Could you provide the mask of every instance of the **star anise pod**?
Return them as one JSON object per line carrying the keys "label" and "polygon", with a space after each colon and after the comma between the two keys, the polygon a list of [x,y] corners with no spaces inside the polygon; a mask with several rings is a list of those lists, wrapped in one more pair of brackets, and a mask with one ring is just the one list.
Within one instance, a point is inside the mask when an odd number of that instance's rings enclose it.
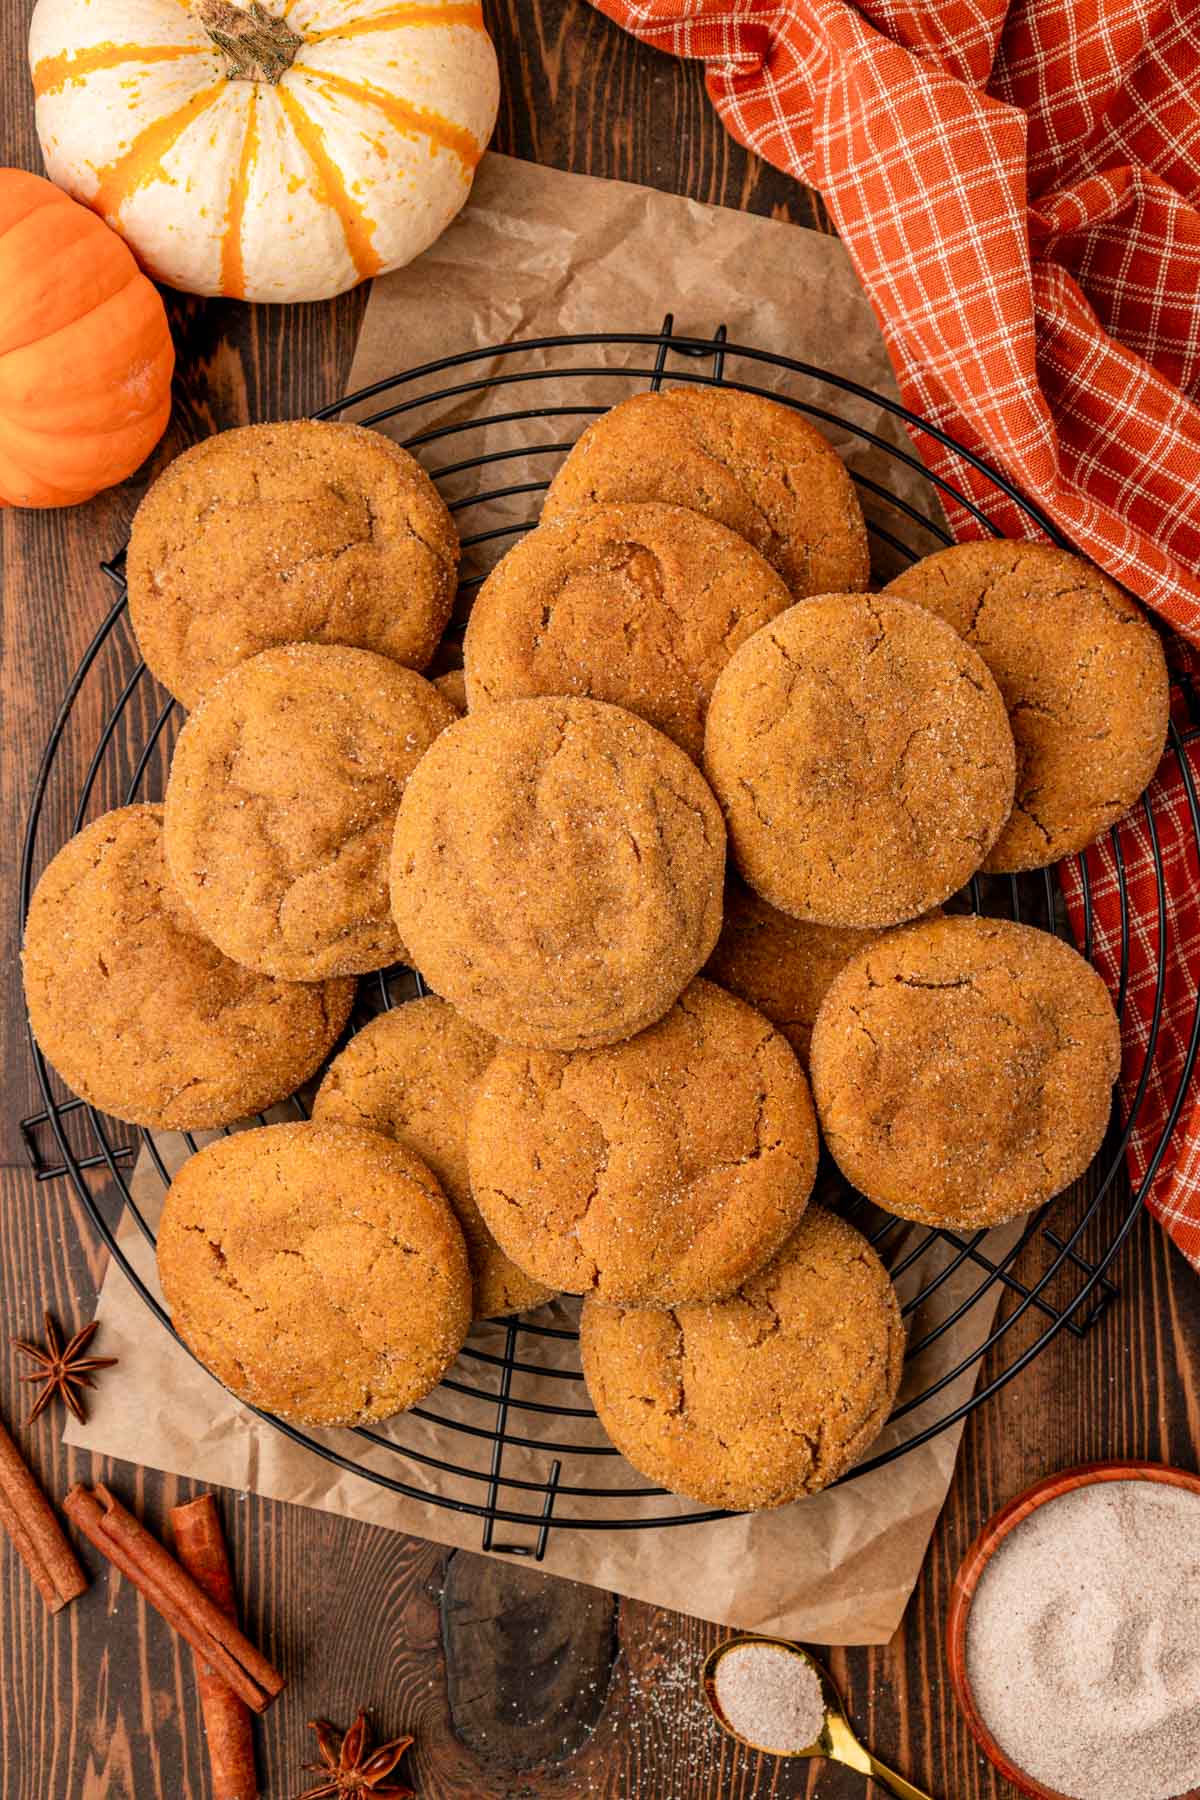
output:
{"label": "star anise pod", "polygon": [[375,1800],[415,1800],[415,1790],[389,1781],[399,1762],[414,1741],[411,1737],[400,1737],[373,1750],[369,1746],[366,1710],[360,1709],[353,1725],[343,1734],[325,1720],[310,1721],[311,1728],[316,1733],[321,1762],[303,1765],[306,1769],[321,1774],[325,1779],[298,1796],[295,1800],[325,1800],[327,1796],[360,1795]]}
{"label": "star anise pod", "polygon": [[77,1390],[94,1387],[92,1372],[116,1365],[118,1358],[87,1357],[83,1354],[99,1327],[99,1321],[95,1320],[77,1332],[63,1349],[52,1315],[46,1311],[43,1320],[48,1345],[44,1348],[22,1340],[12,1339],[13,1348],[37,1362],[41,1369],[21,1376],[22,1383],[45,1383],[26,1422],[31,1425],[57,1394],[61,1396],[73,1414],[81,1423],[86,1421],[86,1414]]}

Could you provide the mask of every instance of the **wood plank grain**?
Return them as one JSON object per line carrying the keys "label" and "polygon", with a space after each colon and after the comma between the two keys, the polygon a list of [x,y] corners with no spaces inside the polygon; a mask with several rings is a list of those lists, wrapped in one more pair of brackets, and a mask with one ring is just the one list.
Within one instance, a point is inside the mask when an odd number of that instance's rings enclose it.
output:
{"label": "wood plank grain", "polygon": [[616,1608],[612,1595],[548,1577],[520,1557],[506,1561],[458,1552],[449,1558],[441,1604],[441,1642],[447,1665],[450,1716],[455,1733],[486,1762],[522,1771],[547,1761],[563,1761],[574,1755],[592,1733],[606,1700],[616,1649]]}

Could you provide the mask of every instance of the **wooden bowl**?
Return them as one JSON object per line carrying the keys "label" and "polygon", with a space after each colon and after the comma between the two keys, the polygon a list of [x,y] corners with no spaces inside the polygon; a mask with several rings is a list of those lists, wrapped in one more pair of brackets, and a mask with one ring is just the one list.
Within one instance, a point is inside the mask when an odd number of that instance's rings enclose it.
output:
{"label": "wooden bowl", "polygon": [[[1010,1761],[990,1733],[976,1705],[966,1669],[966,1644],[968,1617],[977,1585],[987,1562],[1012,1529],[1022,1523],[1037,1508],[1079,1488],[1096,1483],[1136,1479],[1180,1487],[1200,1496],[1200,1476],[1158,1463],[1115,1460],[1078,1466],[1047,1477],[1016,1497],[988,1521],[963,1560],[953,1583],[946,1628],[947,1658],[955,1696],[975,1741],[1003,1777],[1028,1800],[1071,1800],[1058,1791],[1045,1786]],[[1180,1796],[1176,1800],[1200,1800],[1200,1787]]]}

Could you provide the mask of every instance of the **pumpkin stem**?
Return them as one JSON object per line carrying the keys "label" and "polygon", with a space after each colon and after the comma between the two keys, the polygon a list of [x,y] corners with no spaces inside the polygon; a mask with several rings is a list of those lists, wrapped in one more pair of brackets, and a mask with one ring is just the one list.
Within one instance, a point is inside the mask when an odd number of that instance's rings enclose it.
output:
{"label": "pumpkin stem", "polygon": [[290,28],[282,17],[270,12],[257,0],[251,0],[248,7],[232,4],[230,0],[200,0],[199,11],[200,20],[211,39],[228,59],[230,78],[256,79],[275,85],[291,65],[304,39]]}

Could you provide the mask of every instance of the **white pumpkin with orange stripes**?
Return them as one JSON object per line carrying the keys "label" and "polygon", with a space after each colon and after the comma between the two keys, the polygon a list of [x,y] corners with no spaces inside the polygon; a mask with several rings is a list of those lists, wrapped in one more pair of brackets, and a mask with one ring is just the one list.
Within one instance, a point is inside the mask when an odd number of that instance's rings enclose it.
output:
{"label": "white pumpkin with orange stripes", "polygon": [[49,176],[118,229],[153,276],[186,291],[271,302],[325,298],[409,261],[436,238],[462,207],[499,105],[497,63],[476,0],[167,0],[38,0],[30,29],[30,52],[39,135]]}

